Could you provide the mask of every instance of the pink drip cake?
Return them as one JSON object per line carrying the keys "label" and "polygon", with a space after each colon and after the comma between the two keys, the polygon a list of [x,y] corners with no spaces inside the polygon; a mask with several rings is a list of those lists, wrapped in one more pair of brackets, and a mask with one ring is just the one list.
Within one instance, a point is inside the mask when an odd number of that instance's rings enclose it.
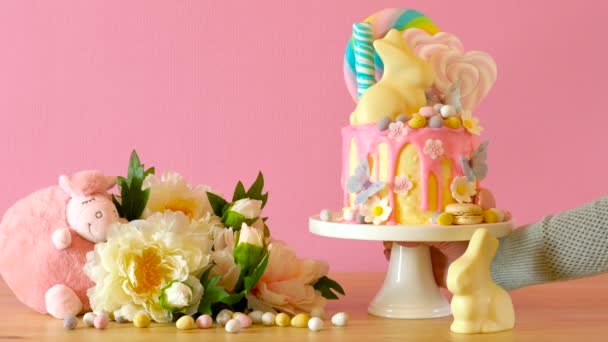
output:
{"label": "pink drip cake", "polygon": [[343,220],[363,224],[396,225],[442,224],[440,225],[492,223],[508,220],[511,214],[497,208],[493,194],[480,185],[487,173],[486,159],[488,143],[480,138],[482,130],[477,117],[473,116],[474,108],[489,91],[497,76],[496,65],[489,54],[479,51],[466,51],[458,36],[441,31],[425,16],[414,10],[388,9],[378,12],[353,26],[353,32],[346,51],[344,66],[346,83],[356,104],[348,126],[342,128],[342,165],[341,182],[344,193]]}

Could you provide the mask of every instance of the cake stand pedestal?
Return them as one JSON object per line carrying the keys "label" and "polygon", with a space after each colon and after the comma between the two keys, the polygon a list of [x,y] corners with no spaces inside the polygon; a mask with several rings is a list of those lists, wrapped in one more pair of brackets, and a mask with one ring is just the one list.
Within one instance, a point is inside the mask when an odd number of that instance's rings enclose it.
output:
{"label": "cake stand pedestal", "polygon": [[[387,274],[383,285],[370,304],[368,311],[372,315],[390,318],[411,319],[437,318],[451,315],[449,303],[441,293],[434,279],[429,246],[423,245],[412,247],[405,247],[399,244],[393,244]],[[476,229],[486,227],[494,237],[502,237],[508,235],[513,227],[512,222],[506,222],[490,224],[447,226],[431,225],[376,225],[321,221],[318,215],[309,218],[309,230],[314,234],[327,237],[364,240],[381,241],[423,242],[428,241],[469,241]]]}

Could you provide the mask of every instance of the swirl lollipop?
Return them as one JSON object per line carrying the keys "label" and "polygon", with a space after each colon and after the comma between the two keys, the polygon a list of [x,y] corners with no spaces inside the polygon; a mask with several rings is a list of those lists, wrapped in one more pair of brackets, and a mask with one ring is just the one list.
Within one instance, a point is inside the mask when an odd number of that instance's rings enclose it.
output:
{"label": "swirl lollipop", "polygon": [[[402,32],[407,29],[412,28],[418,28],[428,33],[434,34],[440,31],[430,19],[418,11],[407,9],[390,8],[374,13],[363,21],[371,23],[373,35],[374,39],[382,38],[390,29],[396,29]],[[346,85],[353,99],[358,102],[358,91],[355,48],[355,37],[352,35],[346,48],[344,63],[344,72]],[[383,72],[383,63],[379,56],[374,51],[374,60],[375,78],[379,81]]]}

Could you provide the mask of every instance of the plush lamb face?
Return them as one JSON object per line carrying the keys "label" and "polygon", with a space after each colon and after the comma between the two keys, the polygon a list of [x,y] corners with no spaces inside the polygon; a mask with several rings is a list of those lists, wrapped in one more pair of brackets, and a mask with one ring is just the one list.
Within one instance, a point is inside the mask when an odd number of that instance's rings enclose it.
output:
{"label": "plush lamb face", "polygon": [[76,231],[80,236],[92,242],[103,242],[107,239],[107,234],[113,223],[119,221],[119,215],[107,191],[115,185],[116,181],[115,177],[106,176],[96,171],[83,171],[70,177],[65,176],[61,176],[59,182],[61,188],[69,194],[71,198],[67,205],[66,214],[68,223],[72,230]]}
{"label": "plush lamb face", "polygon": [[99,194],[85,197],[78,196],[72,197],[67,206],[67,220],[72,229],[78,233],[82,237],[92,242],[96,243],[105,241],[111,225],[120,219],[115,206],[109,197],[104,194]]}

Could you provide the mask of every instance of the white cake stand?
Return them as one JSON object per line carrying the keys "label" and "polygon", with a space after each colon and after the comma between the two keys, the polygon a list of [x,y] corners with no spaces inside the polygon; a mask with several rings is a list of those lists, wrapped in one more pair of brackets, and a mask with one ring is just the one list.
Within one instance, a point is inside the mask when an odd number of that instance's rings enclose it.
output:
{"label": "white cake stand", "polygon": [[[372,315],[390,318],[411,319],[437,318],[451,315],[450,305],[441,293],[434,280],[429,247],[424,245],[416,247],[405,247],[398,244],[393,244],[389,265],[384,284],[370,304],[368,311]],[[314,234],[326,237],[378,241],[406,241],[411,242],[438,241],[469,241],[477,228],[487,228],[494,237],[501,237],[508,235],[513,227],[511,222],[488,224],[451,226],[425,225],[406,226],[402,225],[376,225],[321,221],[318,215],[309,218],[309,230]],[[340,215],[334,213],[334,218]]]}

